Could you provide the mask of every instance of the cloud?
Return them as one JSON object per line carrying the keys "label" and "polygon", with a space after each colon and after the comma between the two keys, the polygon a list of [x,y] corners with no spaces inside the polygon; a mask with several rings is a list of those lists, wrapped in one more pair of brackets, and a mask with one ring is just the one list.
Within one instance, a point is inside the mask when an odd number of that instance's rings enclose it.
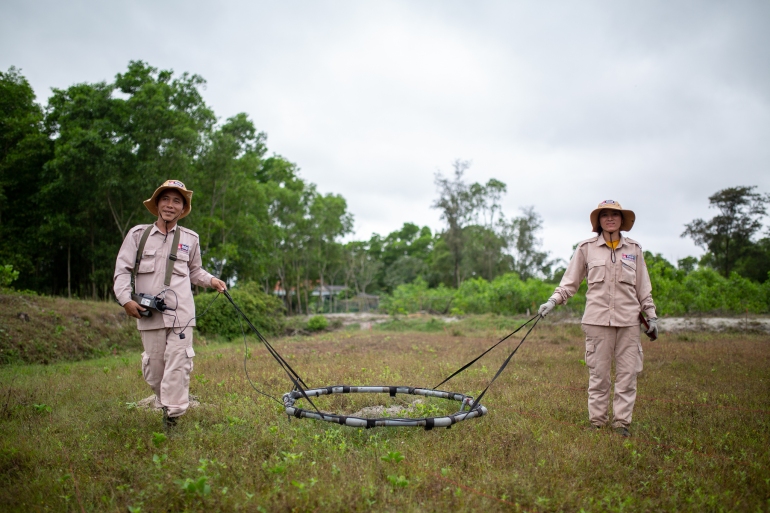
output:
{"label": "cloud", "polygon": [[632,234],[648,249],[673,260],[701,251],[680,235],[686,222],[710,215],[707,197],[723,187],[752,184],[770,193],[770,148],[770,31],[765,30],[770,4],[759,2],[527,2],[401,1],[374,3],[340,2],[135,2],[124,4],[97,2],[5,2],[0,9],[0,67],[20,66],[43,101],[51,88],[110,79],[132,59],[142,59],[157,67],[200,74],[209,81],[204,96],[221,118],[246,111],[268,135],[268,148],[299,164],[303,176],[317,184],[320,191],[343,194],[356,218],[357,238],[397,230],[405,221],[440,228],[438,212],[429,208],[435,196],[433,177],[437,169],[448,173],[455,158],[473,160],[467,179],[483,182],[493,176],[509,184],[504,204],[506,215],[516,216],[521,206],[532,205],[544,217],[544,246],[557,257],[570,258],[572,244],[590,235],[587,216],[599,201],[611,198],[636,211],[638,220]]}

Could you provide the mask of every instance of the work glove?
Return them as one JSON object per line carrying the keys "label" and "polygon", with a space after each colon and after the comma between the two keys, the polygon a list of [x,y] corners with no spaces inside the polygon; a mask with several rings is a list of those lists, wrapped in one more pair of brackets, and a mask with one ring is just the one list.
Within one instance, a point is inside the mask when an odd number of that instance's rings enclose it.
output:
{"label": "work glove", "polygon": [[648,318],[647,321],[650,328],[645,333],[653,340],[658,337],[658,333],[657,318]]}
{"label": "work glove", "polygon": [[556,304],[555,300],[549,299],[548,301],[540,306],[538,310],[538,314],[543,318],[555,308]]}

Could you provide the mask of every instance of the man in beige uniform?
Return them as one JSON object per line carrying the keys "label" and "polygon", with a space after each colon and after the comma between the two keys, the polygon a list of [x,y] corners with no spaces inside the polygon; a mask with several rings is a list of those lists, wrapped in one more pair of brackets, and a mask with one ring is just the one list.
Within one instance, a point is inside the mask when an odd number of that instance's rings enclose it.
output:
{"label": "man in beige uniform", "polygon": [[650,326],[648,334],[657,336],[657,323],[655,307],[651,294],[652,287],[641,247],[638,242],[621,235],[620,231],[629,231],[635,222],[635,214],[612,200],[605,200],[590,215],[593,230],[600,235],[579,243],[559,286],[549,300],[538,311],[544,318],[556,305],[564,303],[575,294],[583,279],[587,278],[586,308],[581,324],[586,335],[586,364],[589,369],[588,408],[591,427],[597,430],[608,423],[610,376],[613,355],[616,363],[616,375],[612,427],[623,436],[630,436],[629,428],[636,396],[637,375],[643,368],[643,353],[640,338],[640,312],[645,311]]}
{"label": "man in beige uniform", "polygon": [[[144,378],[155,393],[155,407],[163,409],[165,427],[174,426],[177,418],[185,413],[189,405],[189,380],[193,365],[193,332],[188,326],[195,326],[195,306],[190,285],[198,285],[224,291],[226,284],[202,269],[198,235],[194,232],[177,225],[177,221],[190,213],[192,193],[178,180],[166,180],[143,205],[158,219],[153,225],[138,225],[131,229],[123,242],[117,259],[114,277],[114,291],[117,299],[129,316],[137,318],[137,326],[141,334],[144,351],[142,355],[142,370]],[[164,312],[152,309],[150,317],[142,315],[147,309],[132,299],[132,274],[136,270],[135,292],[164,297],[166,305],[171,309]],[[149,231],[142,252],[138,256],[138,250],[145,231]],[[171,250],[176,241],[176,252]]]}

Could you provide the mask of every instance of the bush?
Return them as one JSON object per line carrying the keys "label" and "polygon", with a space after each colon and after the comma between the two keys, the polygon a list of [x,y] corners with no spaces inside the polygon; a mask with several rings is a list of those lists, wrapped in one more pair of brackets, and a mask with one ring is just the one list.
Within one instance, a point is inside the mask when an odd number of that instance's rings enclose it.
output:
{"label": "bush", "polygon": [[448,288],[442,284],[433,289],[429,289],[426,281],[419,277],[411,283],[398,286],[391,295],[384,297],[380,304],[380,308],[391,315],[413,313],[420,311],[428,311],[443,314],[449,311],[455,299],[456,291]]}
{"label": "bush", "polygon": [[[661,256],[646,252],[645,258],[652,284],[652,294],[659,315],[711,314],[740,314],[746,312],[757,314],[770,312],[770,275],[763,284],[752,281],[734,272],[727,279],[711,268],[703,267],[693,270],[685,265],[678,269]],[[418,278],[413,283],[401,285],[381,301],[381,308],[389,314],[403,314],[427,311],[434,313],[446,313],[448,305],[453,315],[494,313],[504,315],[521,314],[530,309],[530,314],[534,314],[538,307],[550,297],[557,285],[532,278],[524,281],[515,273],[506,273],[489,282],[482,278],[467,279],[458,289],[449,289],[442,285],[435,289],[429,289],[426,282]],[[562,308],[581,314],[585,308],[587,286],[584,280],[575,295]]]}
{"label": "bush", "polygon": [[[257,283],[246,283],[238,286],[229,291],[234,301],[260,332],[264,335],[277,335],[282,333],[284,325],[283,303],[278,299],[265,293]],[[196,321],[198,330],[204,335],[217,335],[231,339],[241,336],[242,332],[238,314],[226,298],[222,297],[211,303],[217,295],[216,291],[195,295],[196,314],[200,316]],[[247,334],[250,330],[248,325],[241,320],[243,329]],[[210,303],[210,308],[203,314]]]}
{"label": "bush", "polygon": [[19,275],[19,271],[14,271],[12,265],[8,264],[4,265],[0,265],[0,288],[9,287],[13,281],[17,279]]}
{"label": "bush", "polygon": [[306,328],[310,331],[321,331],[326,329],[328,325],[328,320],[323,315],[317,315],[310,318],[307,323]]}
{"label": "bush", "polygon": [[[517,273],[509,273],[497,277],[491,282],[479,277],[467,280],[457,289],[449,289],[442,285],[434,289],[429,289],[426,282],[419,278],[412,283],[401,285],[394,290],[393,294],[384,298],[381,303],[381,309],[390,314],[405,314],[426,311],[438,314],[450,313],[456,315],[494,313],[508,315],[525,313],[529,307],[531,313],[552,294],[555,286],[534,278],[522,281]],[[582,312],[585,304],[584,286],[569,303],[571,310]]]}
{"label": "bush", "polygon": [[757,314],[770,312],[770,279],[763,284],[754,282],[733,272],[727,279],[711,268],[700,268],[689,273],[675,268],[666,262],[655,261],[649,268],[653,289],[653,296],[659,315],[673,315],[718,313],[738,314],[748,312]]}

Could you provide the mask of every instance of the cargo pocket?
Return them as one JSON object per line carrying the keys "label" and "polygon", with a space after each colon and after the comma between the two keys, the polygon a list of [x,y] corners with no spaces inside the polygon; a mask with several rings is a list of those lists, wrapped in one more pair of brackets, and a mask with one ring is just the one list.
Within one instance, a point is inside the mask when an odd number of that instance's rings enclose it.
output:
{"label": "cargo pocket", "polygon": [[587,263],[588,270],[587,283],[590,284],[596,283],[604,281],[605,277],[606,262],[603,260],[595,260]]}
{"label": "cargo pocket", "polygon": [[137,273],[141,274],[144,273],[151,273],[155,271],[155,261],[156,249],[150,250],[144,250],[142,254],[142,259],[139,266]]}
{"label": "cargo pocket", "polygon": [[621,266],[622,268],[621,275],[619,279],[620,282],[632,285],[636,285],[636,268],[634,263],[623,261]]}
{"label": "cargo pocket", "polygon": [[178,250],[177,259],[174,264],[173,269],[173,274],[183,276],[187,276],[189,272],[189,254]]}
{"label": "cargo pocket", "polygon": [[186,351],[187,361],[185,365],[185,386],[189,388],[190,378],[192,372],[194,367],[193,358],[195,355],[194,349],[192,347],[188,347],[184,350]]}
{"label": "cargo pocket", "polygon": [[641,343],[638,343],[638,356],[636,365],[635,370],[636,374],[638,374],[642,372],[643,368],[643,362],[644,358],[643,351]]}
{"label": "cargo pocket", "polygon": [[147,380],[148,382],[148,375],[150,362],[150,358],[148,354],[144,351],[141,356],[142,358],[142,374],[146,382]]}
{"label": "cargo pocket", "polygon": [[586,339],[585,363],[589,370],[590,374],[594,374],[596,354],[596,344],[594,339]]}

